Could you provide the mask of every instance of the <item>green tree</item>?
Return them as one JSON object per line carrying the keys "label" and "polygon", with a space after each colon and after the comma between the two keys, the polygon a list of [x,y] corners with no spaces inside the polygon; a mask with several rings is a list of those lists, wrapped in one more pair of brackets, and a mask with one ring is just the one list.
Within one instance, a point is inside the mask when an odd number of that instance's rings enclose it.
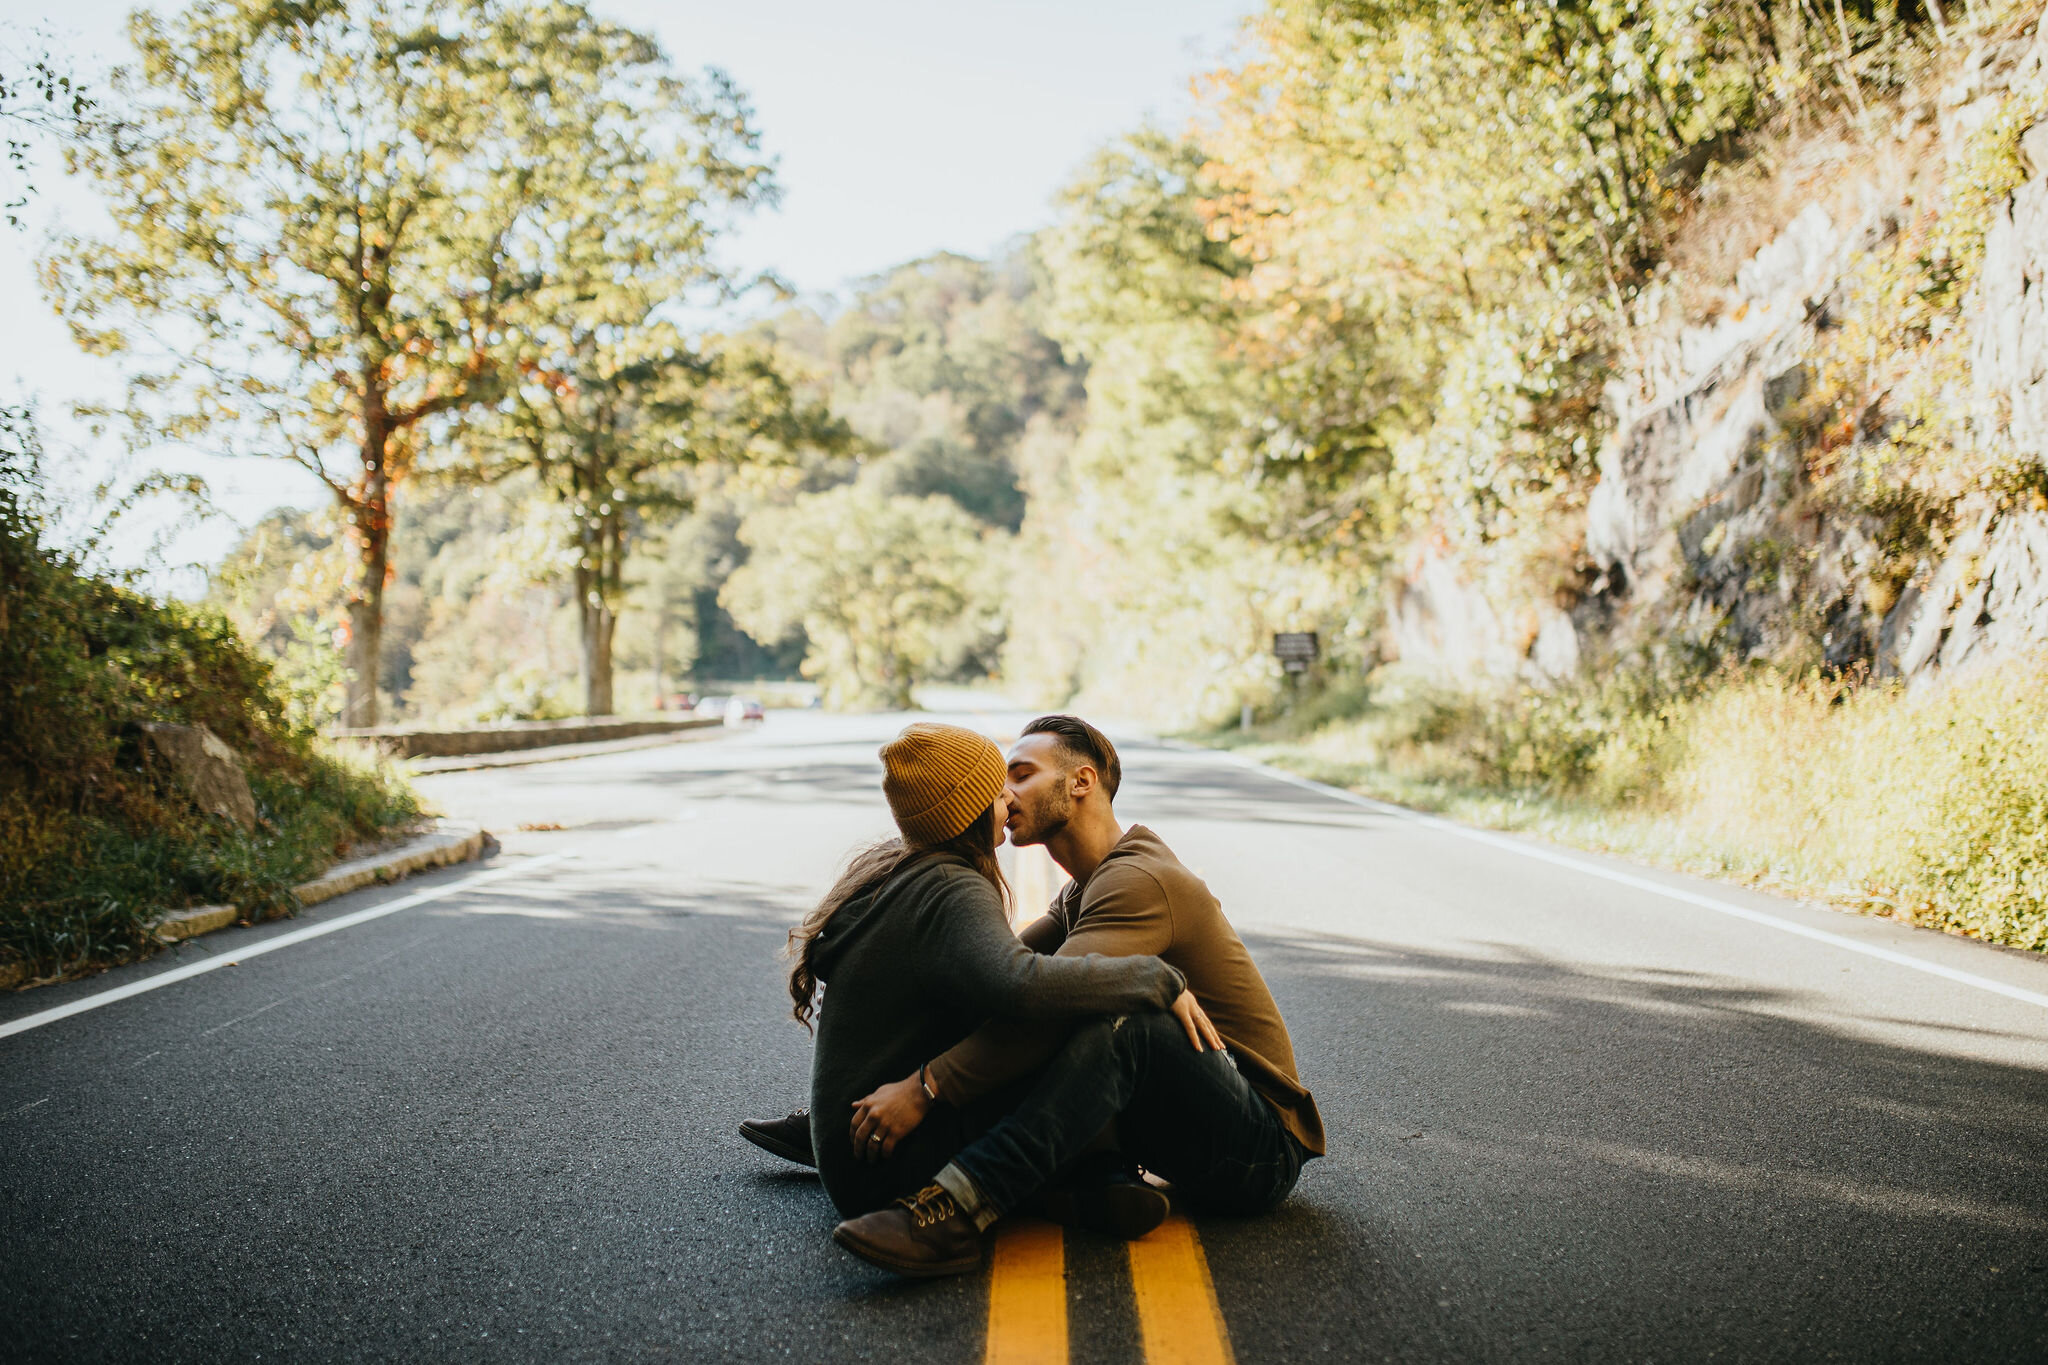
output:
{"label": "green tree", "polygon": [[573,594],[579,617],[585,711],[598,716],[614,710],[613,651],[619,616],[632,586],[628,570],[633,541],[647,519],[687,511],[691,483],[679,473],[695,466],[775,457],[805,443],[843,443],[845,430],[784,375],[780,356],[750,339],[687,337],[669,317],[680,302],[727,298],[734,283],[710,255],[717,226],[735,213],[773,200],[775,188],[741,95],[715,71],[693,85],[668,75],[651,43],[556,81],[550,91],[551,118],[586,131],[575,155],[533,167],[529,184],[547,209],[513,235],[508,247],[514,270],[503,346],[504,400],[465,424],[461,472],[489,480],[525,469],[565,510]]}
{"label": "green tree", "polygon": [[628,662],[643,661],[649,670],[651,690],[657,710],[666,706],[666,698],[676,690],[676,681],[689,675],[698,657],[700,634],[698,599],[706,584],[704,558],[687,543],[694,528],[687,519],[663,526],[643,560],[643,569],[629,593],[630,613],[624,618],[641,626],[637,636],[624,648]]}
{"label": "green tree", "polygon": [[753,555],[725,584],[720,599],[740,627],[761,641],[777,642],[802,632],[808,643],[802,671],[818,681],[830,704],[908,707],[913,684],[945,676],[1000,630],[995,560],[985,530],[949,498],[892,496],[859,483],[797,497],[790,506],[765,508],[750,516],[739,533]]}
{"label": "green tree", "polygon": [[587,101],[554,101],[556,86],[594,83],[653,58],[645,39],[597,19],[571,0],[322,0],[285,6],[254,0],[202,0],[172,19],[141,10],[129,22],[138,61],[113,77],[123,122],[76,157],[99,189],[114,226],[105,239],[66,238],[45,265],[46,283],[81,341],[94,351],[127,351],[138,372],[127,413],[143,436],[206,440],[222,450],[294,460],[323,481],[344,514],[357,561],[348,597],[349,724],[375,723],[385,586],[391,574],[392,490],[408,476],[437,424],[499,392],[496,362],[509,297],[508,250],[543,210],[549,168],[582,156],[592,132],[569,117],[593,112]]}
{"label": "green tree", "polygon": [[1239,255],[1245,271],[1229,292],[1241,312],[1230,343],[1262,389],[1267,428],[1245,444],[1260,475],[1297,485],[1341,526],[1355,476],[1392,483],[1358,527],[1365,559],[1423,524],[1466,541],[1498,539],[1543,521],[1591,480],[1607,382],[1640,372],[1636,304],[1685,216],[1689,191],[1710,163],[1739,158],[1742,134],[1789,104],[1817,105],[1832,71],[1842,113],[1861,117],[1861,82],[1900,78],[1895,56],[1927,11],[1919,5],[1695,4],[1682,0],[1275,0],[1250,22],[1249,59],[1211,79],[1210,118],[1199,133],[1207,235]]}
{"label": "green tree", "polygon": [[771,353],[741,340],[691,346],[673,327],[643,315],[637,326],[566,318],[549,331],[564,347],[546,363],[528,359],[493,439],[480,442],[482,477],[529,468],[567,512],[572,577],[580,624],[586,715],[608,715],[613,711],[613,646],[618,617],[631,587],[626,566],[643,519],[651,514],[677,515],[690,509],[689,484],[675,474],[702,464],[774,460],[805,446],[831,448],[846,442],[847,432],[822,407],[804,399]]}
{"label": "green tree", "polygon": [[44,49],[35,55],[0,63],[0,141],[8,183],[0,184],[0,206],[10,227],[22,227],[19,214],[35,191],[31,178],[35,146],[41,141],[71,142],[85,135],[96,103],[83,84],[74,78],[48,49],[47,44],[37,44]]}
{"label": "green tree", "polygon": [[1069,362],[1040,326],[1032,254],[1027,243],[987,263],[946,252],[910,262],[864,284],[847,307],[819,329],[818,355],[833,375],[833,402],[887,467],[875,473],[885,491],[915,496],[943,492],[983,522],[1014,531],[1023,518],[1024,504],[1013,457],[1015,445],[1033,420],[1071,422],[1080,407],[1082,368]]}

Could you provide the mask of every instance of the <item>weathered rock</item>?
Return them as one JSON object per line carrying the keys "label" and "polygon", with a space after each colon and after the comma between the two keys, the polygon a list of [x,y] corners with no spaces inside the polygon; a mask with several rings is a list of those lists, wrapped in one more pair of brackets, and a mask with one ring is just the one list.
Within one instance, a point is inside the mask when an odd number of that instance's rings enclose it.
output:
{"label": "weathered rock", "polygon": [[1989,508],[1964,527],[1938,565],[1924,566],[1885,620],[1877,659],[1879,673],[1921,685],[1936,676],[2005,655],[2048,647],[2048,513],[2030,510],[2001,514]]}
{"label": "weathered rock", "polygon": [[2017,452],[2048,463],[2048,173],[2023,184],[2007,202],[1994,210],[1970,312],[1972,343],[1972,378],[1977,404],[1976,424],[1987,439],[2009,441]]}
{"label": "weathered rock", "polygon": [[[1823,461],[1804,406],[1832,361],[1827,333],[1863,305],[1860,269],[1925,208],[1898,177],[1878,174],[1861,189],[1857,218],[1844,228],[1814,202],[1741,267],[1711,319],[1660,330],[1665,285],[1644,291],[1628,370],[1607,383],[1602,404],[1615,421],[1577,531],[1552,538],[1580,571],[1567,615],[1552,618],[1552,573],[1507,574],[1492,551],[1433,543],[1414,550],[1389,595],[1387,630],[1394,657],[1454,680],[1476,674],[1553,680],[1621,648],[1681,635],[1722,655],[1873,671],[1918,686],[2012,653],[2048,647],[2048,508],[2033,487],[1986,496],[1952,514],[1944,548],[1899,582],[1897,557],[1908,543],[1885,513],[1818,494],[1808,467],[1825,463],[1854,477],[1864,450],[1917,420],[1877,391],[1829,432]],[[1967,413],[1966,439],[2000,464],[2048,463],[2048,121],[2022,132],[2019,151],[2031,177],[1992,210],[1976,281],[1957,318],[1966,339],[1968,376],[1922,373],[1913,380]],[[1903,134],[1937,116],[1938,144],[1926,152],[1956,162],[1985,121],[2048,89],[2048,18],[2020,37],[1990,41],[1967,56],[1933,109],[1909,108]]]}
{"label": "weathered rock", "polygon": [[1546,617],[1530,648],[1529,659],[1533,669],[1542,680],[1555,682],[1568,679],[1578,671],[1581,658],[1578,633],[1569,615],[1557,610]]}
{"label": "weathered rock", "polygon": [[146,723],[141,726],[151,750],[166,764],[177,782],[200,809],[233,822],[244,830],[254,830],[257,820],[256,806],[239,758],[235,751],[202,725],[188,726],[163,723]]}
{"label": "weathered rock", "polygon": [[2048,176],[2048,121],[2035,125],[2022,134],[2019,141],[2022,158],[2031,177]]}
{"label": "weathered rock", "polygon": [[1988,586],[1984,602],[1985,642],[1996,651],[2009,652],[2048,647],[2048,512],[2028,511],[2003,517],[1994,532],[1982,563]]}
{"label": "weathered rock", "polygon": [[1506,641],[1506,630],[1485,591],[1460,575],[1458,565],[1432,545],[1413,552],[1401,575],[1390,586],[1387,620],[1391,653],[1418,671],[1456,685],[1470,685],[1480,678],[1511,676],[1518,659]]}
{"label": "weathered rock", "polygon": [[1738,271],[1736,283],[1739,296],[1753,303],[1768,304],[1787,297],[1814,294],[1834,280],[1843,236],[1824,207],[1814,203],[1803,211]]}
{"label": "weathered rock", "polygon": [[1771,405],[1792,401],[1785,395],[1811,337],[1811,327],[1795,313],[1793,319],[1729,349],[1685,391],[1630,420],[1601,453],[1599,480],[1587,504],[1586,550],[1614,587],[1626,589],[1641,604],[1661,597],[1686,555],[1680,537],[1685,521],[1704,508],[1727,502],[1715,514],[1716,521],[1755,502],[1765,487],[1760,461],[1765,443],[1779,431]]}

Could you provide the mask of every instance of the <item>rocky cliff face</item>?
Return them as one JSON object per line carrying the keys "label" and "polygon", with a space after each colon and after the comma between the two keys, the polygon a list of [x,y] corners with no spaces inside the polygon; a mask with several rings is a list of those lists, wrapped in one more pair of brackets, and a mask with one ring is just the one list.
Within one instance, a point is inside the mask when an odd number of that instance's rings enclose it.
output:
{"label": "rocky cliff face", "polygon": [[[1978,443],[2010,468],[2037,471],[2008,489],[1964,489],[1939,510],[1940,530],[1902,566],[1896,514],[1833,502],[1816,487],[1816,463],[1845,468],[1926,415],[1883,392],[1844,429],[1816,432],[1806,409],[1863,266],[1889,247],[1918,208],[1897,196],[1895,176],[1856,186],[1854,217],[1812,203],[1739,269],[1716,319],[1637,342],[1635,368],[1609,388],[1616,423],[1583,515],[1583,590],[1561,604],[1487,590],[1484,566],[1433,546],[1418,549],[1389,601],[1389,650],[1412,666],[1450,676],[1563,677],[1599,645],[1628,646],[1683,633],[1723,656],[1858,668],[1919,683],[2003,653],[2048,647],[2048,400],[2048,121],[2019,133],[2025,181],[1992,207],[1977,277],[1959,312],[1968,376],[1942,390],[1958,439]],[[1969,53],[1933,108],[1907,109],[1896,154],[1956,155],[1978,129],[2048,87],[2048,22],[2025,35]]]}

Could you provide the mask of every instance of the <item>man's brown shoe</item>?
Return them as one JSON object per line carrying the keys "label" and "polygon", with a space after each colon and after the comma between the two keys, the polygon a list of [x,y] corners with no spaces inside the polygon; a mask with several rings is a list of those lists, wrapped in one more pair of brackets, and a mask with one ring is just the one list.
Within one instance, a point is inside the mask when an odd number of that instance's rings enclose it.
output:
{"label": "man's brown shoe", "polygon": [[874,1264],[909,1277],[935,1277],[960,1274],[977,1269],[983,1261],[982,1234],[945,1188],[933,1183],[912,1197],[897,1199],[896,1206],[842,1222],[834,1229],[833,1239],[849,1251]]}
{"label": "man's brown shoe", "polygon": [[808,1110],[801,1107],[782,1119],[743,1121],[740,1125],[741,1135],[757,1146],[793,1163],[809,1167],[816,1165],[813,1149]]}

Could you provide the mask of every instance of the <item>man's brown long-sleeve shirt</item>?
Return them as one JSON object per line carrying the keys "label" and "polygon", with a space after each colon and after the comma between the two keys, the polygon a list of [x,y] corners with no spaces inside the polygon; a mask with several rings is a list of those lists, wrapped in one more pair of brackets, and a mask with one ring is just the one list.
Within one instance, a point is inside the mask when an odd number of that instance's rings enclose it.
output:
{"label": "man's brown long-sleeve shirt", "polygon": [[[1179,971],[1229,1047],[1244,1078],[1276,1108],[1283,1124],[1312,1155],[1324,1153],[1323,1125],[1310,1092],[1299,1083],[1290,1035],[1265,982],[1213,894],[1152,831],[1134,824],[1084,882],[1070,883],[1054,900],[1047,915],[1025,927],[1020,936],[1036,951],[1061,955],[1157,956]],[[949,1103],[965,1104],[1047,1063],[1071,1031],[1071,1024],[996,1018],[930,1063],[929,1075],[936,1092]]]}

